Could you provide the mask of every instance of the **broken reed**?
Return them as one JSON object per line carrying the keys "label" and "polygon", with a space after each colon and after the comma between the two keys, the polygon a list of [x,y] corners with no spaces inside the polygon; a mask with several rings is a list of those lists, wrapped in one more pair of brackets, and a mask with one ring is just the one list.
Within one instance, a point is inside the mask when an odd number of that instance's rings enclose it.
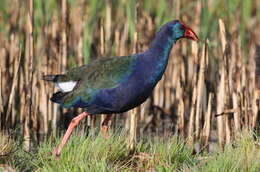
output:
{"label": "broken reed", "polygon": [[[259,127],[259,85],[256,85],[257,80],[255,59],[257,55],[256,48],[259,43],[259,30],[255,29],[260,25],[255,16],[251,16],[251,25],[248,29],[250,35],[254,35],[248,44],[241,45],[241,31],[236,20],[227,28],[222,20],[216,24],[220,27],[212,40],[206,40],[205,27],[210,26],[204,15],[209,13],[215,4],[210,1],[206,4],[190,1],[174,1],[175,9],[179,8],[170,14],[168,9],[164,13],[157,8],[148,6],[146,1],[139,4],[140,12],[138,19],[131,14],[136,7],[135,3],[122,2],[117,7],[112,1],[107,0],[104,6],[96,1],[87,2],[80,0],[73,3],[63,0],[59,4],[51,0],[41,2],[28,0],[26,4],[17,0],[15,5],[10,7],[7,13],[11,16],[5,26],[5,32],[0,32],[0,54],[1,58],[0,65],[0,97],[1,129],[8,130],[21,126],[19,130],[23,133],[26,149],[30,147],[32,140],[39,141],[54,132],[60,131],[57,126],[65,126],[68,118],[72,119],[80,110],[63,110],[49,100],[54,90],[52,85],[41,81],[42,74],[52,74],[64,72],[68,67],[80,65],[88,61],[89,57],[108,56],[119,56],[132,54],[133,48],[138,46],[139,51],[146,50],[155,34],[156,28],[166,21],[171,20],[177,16],[181,16],[183,21],[201,35],[201,43],[197,43],[184,40],[180,41],[174,47],[165,75],[155,89],[153,94],[149,100],[139,107],[137,118],[137,133],[135,128],[136,122],[130,123],[130,117],[123,115],[114,115],[113,123],[114,129],[123,126],[127,129],[131,128],[132,144],[135,139],[135,135],[149,135],[161,137],[166,137],[173,133],[177,133],[188,140],[189,145],[199,142],[202,148],[209,148],[210,138],[214,139],[217,132],[217,141],[221,147],[230,142],[233,137],[244,128],[253,129]],[[185,4],[193,4],[195,16],[182,15],[180,8]],[[93,126],[100,121],[100,116],[87,124]],[[22,21],[24,15],[26,24],[13,21]],[[170,9],[174,7],[168,2],[164,2],[157,4],[168,3]],[[152,13],[156,14],[156,18],[152,17]],[[100,12],[105,10],[105,16]],[[139,24],[134,24],[136,19]],[[138,34],[138,45],[136,43]],[[202,13],[202,21],[200,17]]]}

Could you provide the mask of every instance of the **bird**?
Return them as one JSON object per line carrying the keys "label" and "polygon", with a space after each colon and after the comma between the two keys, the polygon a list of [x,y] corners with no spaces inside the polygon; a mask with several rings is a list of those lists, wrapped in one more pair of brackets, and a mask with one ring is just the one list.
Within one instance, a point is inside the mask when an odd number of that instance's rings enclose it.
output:
{"label": "bird", "polygon": [[[53,154],[58,157],[61,153],[62,149],[68,141],[74,128],[78,125],[80,121],[89,115],[105,114],[122,113],[134,108],[143,103],[151,94],[156,85],[162,77],[166,69],[170,53],[173,46],[179,39],[186,38],[191,40],[198,41],[199,39],[193,30],[182,22],[178,20],[172,20],[162,26],[151,43],[146,51],[127,56],[100,58],[92,61],[85,65],[73,68],[69,70],[64,74],[46,75],[43,76],[43,80],[55,83],[58,89],[56,93],[53,94],[50,100],[61,105],[62,107],[67,108],[75,107],[76,108],[82,108],[85,110],[80,114],[73,118],[61,142],[54,150]],[[109,114],[103,123],[107,123],[111,116]]]}

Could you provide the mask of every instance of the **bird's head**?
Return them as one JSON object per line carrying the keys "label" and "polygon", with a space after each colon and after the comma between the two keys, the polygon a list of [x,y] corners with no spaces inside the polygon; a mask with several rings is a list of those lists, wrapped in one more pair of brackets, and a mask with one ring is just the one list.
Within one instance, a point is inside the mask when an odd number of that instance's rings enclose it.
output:
{"label": "bird's head", "polygon": [[185,38],[190,39],[196,41],[198,41],[199,40],[197,36],[193,30],[180,21],[179,20],[176,20],[172,21],[166,24],[165,26],[170,33],[171,33],[175,40],[177,40],[181,38]]}

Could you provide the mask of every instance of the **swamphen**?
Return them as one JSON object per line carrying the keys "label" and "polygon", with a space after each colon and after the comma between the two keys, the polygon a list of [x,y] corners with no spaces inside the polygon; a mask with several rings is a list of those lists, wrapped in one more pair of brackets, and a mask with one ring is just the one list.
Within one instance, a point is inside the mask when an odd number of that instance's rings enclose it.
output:
{"label": "swamphen", "polygon": [[51,100],[65,108],[76,107],[85,109],[85,111],[73,119],[72,120],[63,138],[61,143],[54,151],[55,156],[59,156],[63,147],[66,143],[71,135],[73,130],[83,118],[90,114],[104,114],[121,113],[129,110],[139,105],[145,101],[152,92],[153,89],[161,78],[167,66],[169,55],[173,45],[179,38],[186,38],[197,41],[198,38],[194,31],[178,20],[174,20],[162,26],[149,48],[149,49],[144,52],[127,56],[107,58],[103,58],[93,61],[86,65],[70,69],[66,74],[48,75],[43,76],[43,80],[54,82],[59,89],[59,91],[53,94]]}

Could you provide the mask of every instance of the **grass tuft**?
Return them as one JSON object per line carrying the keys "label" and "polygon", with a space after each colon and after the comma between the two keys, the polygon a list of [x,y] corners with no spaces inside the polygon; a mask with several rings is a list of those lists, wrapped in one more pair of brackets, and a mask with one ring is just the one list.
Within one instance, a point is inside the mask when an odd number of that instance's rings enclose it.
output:
{"label": "grass tuft", "polygon": [[97,135],[95,131],[91,131],[88,136],[79,134],[78,132],[74,134],[69,142],[63,149],[61,156],[58,161],[51,153],[60,140],[58,139],[53,141],[49,140],[41,144],[36,151],[28,153],[24,151],[20,148],[6,160],[1,162],[19,171],[75,171],[91,171],[95,172],[106,171],[145,171],[149,170],[154,171],[213,171],[246,171],[255,172],[260,171],[260,151],[256,141],[260,139],[255,137],[251,132],[243,132],[233,143],[226,146],[223,152],[217,152],[209,154],[205,153],[198,155],[192,154],[192,149],[189,148],[184,141],[175,136],[165,139],[143,139],[138,142],[134,151],[129,150],[125,133],[115,133],[108,140],[104,139],[102,135]]}
{"label": "grass tuft", "polygon": [[245,172],[243,171],[252,172],[256,172],[260,171],[260,150],[256,142],[257,140],[259,143],[259,138],[254,139],[254,134],[251,133],[253,132],[248,132],[244,131],[241,135],[239,135],[233,143],[226,146],[224,151],[222,152],[217,152],[212,155],[206,159],[204,164],[202,160],[202,165],[195,168],[194,167],[194,171],[198,171],[227,172],[231,171],[236,172]]}

